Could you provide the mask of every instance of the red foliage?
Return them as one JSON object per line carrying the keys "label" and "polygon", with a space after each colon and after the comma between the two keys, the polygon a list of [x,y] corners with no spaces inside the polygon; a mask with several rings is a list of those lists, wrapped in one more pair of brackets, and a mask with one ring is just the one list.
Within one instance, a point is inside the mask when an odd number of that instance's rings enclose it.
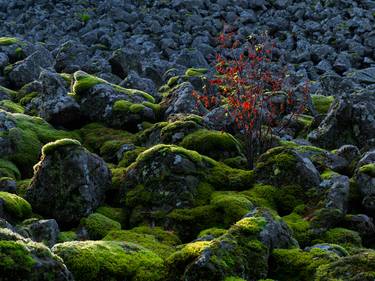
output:
{"label": "red foliage", "polygon": [[[274,46],[267,36],[251,37],[244,45],[240,54],[236,53],[241,43],[237,40],[233,40],[233,33],[226,34],[222,33],[218,38],[221,53],[217,53],[215,64],[216,74],[209,82],[209,89],[200,95],[194,91],[194,96],[203,103],[206,108],[211,108],[222,104],[226,104],[227,115],[231,117],[235,124],[237,131],[245,135],[247,155],[249,166],[253,166],[254,157],[267,147],[267,142],[272,132],[272,127],[277,126],[285,115],[290,113],[290,119],[304,111],[304,101],[297,105],[294,91],[289,84],[288,78],[284,70],[276,71],[272,62],[272,51]],[[307,84],[303,92],[307,97],[308,89]]]}

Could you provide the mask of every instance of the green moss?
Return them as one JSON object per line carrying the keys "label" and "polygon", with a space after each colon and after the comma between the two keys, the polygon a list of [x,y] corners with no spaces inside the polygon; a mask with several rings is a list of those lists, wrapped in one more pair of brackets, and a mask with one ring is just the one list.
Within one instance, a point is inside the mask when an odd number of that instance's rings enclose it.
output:
{"label": "green moss", "polygon": [[359,168],[359,172],[362,173],[364,173],[372,177],[375,177],[375,164],[367,164],[365,165],[364,165]]}
{"label": "green moss", "polygon": [[119,230],[121,229],[121,225],[120,223],[109,218],[99,213],[94,213],[85,218],[84,217],[81,221],[81,226],[85,227],[88,233],[90,238],[95,240],[103,238],[106,235],[112,230]]}
{"label": "green moss", "polygon": [[269,277],[278,280],[299,281],[306,280],[314,280],[314,278],[317,268],[323,265],[328,264],[333,261],[340,259],[336,254],[331,253],[318,249],[313,249],[309,252],[300,250],[301,249],[275,249],[272,253],[271,260]]}
{"label": "green moss", "polygon": [[125,152],[123,156],[123,157],[119,163],[119,167],[127,167],[131,164],[136,161],[137,157],[143,152],[147,149],[143,147],[137,147],[136,149],[129,151]]}
{"label": "green moss", "polygon": [[9,276],[10,280],[26,280],[29,276],[37,262],[32,257],[29,251],[22,242],[12,241],[0,241],[0,260],[1,276],[6,277],[5,281]]}
{"label": "green moss", "polygon": [[192,242],[188,244],[187,244],[180,250],[171,255],[167,260],[167,264],[177,264],[177,265],[185,261],[186,260],[192,260],[200,255],[211,243],[212,242],[206,241],[195,241],[197,242]]}
{"label": "green moss", "polygon": [[234,224],[234,228],[239,231],[245,233],[249,235],[253,235],[258,233],[263,229],[266,224],[266,220],[262,217],[247,217],[242,219]]}
{"label": "green moss", "polygon": [[322,239],[324,242],[341,245],[342,246],[348,249],[358,247],[362,247],[362,240],[358,232],[343,228],[334,228],[329,230],[323,235]]}
{"label": "green moss", "polygon": [[172,246],[176,246],[180,244],[181,244],[181,242],[177,235],[173,232],[171,231],[167,231],[159,227],[157,227],[139,226],[132,229],[130,230],[136,233],[142,234],[146,234],[154,236],[159,242]]}
{"label": "green moss", "polygon": [[28,94],[27,94],[20,99],[19,102],[22,106],[25,106],[30,103],[32,99],[38,96],[38,93],[36,92],[32,92]]}
{"label": "green moss", "polygon": [[3,46],[16,44],[20,42],[20,40],[14,37],[0,37],[0,46]]}
{"label": "green moss", "polygon": [[78,71],[74,73],[74,76],[73,93],[79,96],[88,90],[96,85],[101,84],[105,84],[109,85],[116,91],[130,96],[135,95],[143,97],[143,98],[152,103],[155,103],[155,99],[149,94],[139,90],[131,89],[127,89],[117,85],[108,82],[102,79],[92,75],[86,73],[82,71]]}
{"label": "green moss", "polygon": [[161,109],[161,108],[160,104],[157,104],[149,102],[143,102],[142,104],[147,107],[152,109],[153,110],[155,114],[159,114]]}
{"label": "green moss", "polygon": [[130,112],[134,113],[138,113],[145,109],[145,105],[141,104],[132,104],[129,109],[130,111]]}
{"label": "green moss", "polygon": [[6,192],[0,192],[0,197],[4,202],[4,206],[5,212],[9,213],[12,217],[16,219],[21,219],[19,220],[26,218],[31,215],[31,210],[32,212],[31,206],[27,201],[17,195]]}
{"label": "green moss", "polygon": [[331,170],[327,169],[321,174],[321,178],[324,180],[328,180],[336,176],[337,176],[341,175]]}
{"label": "green moss", "polygon": [[351,256],[345,257],[334,262],[320,266],[317,270],[315,281],[353,281],[370,281],[374,280],[375,274],[375,251],[371,250],[365,250],[357,254]]}
{"label": "green moss", "polygon": [[216,228],[212,228],[206,229],[202,231],[198,234],[198,238],[204,237],[207,236],[214,236],[212,237],[217,238],[227,233],[227,231],[226,229],[218,228],[214,227]]}
{"label": "green moss", "polygon": [[0,159],[0,176],[3,177],[10,177],[16,179],[20,179],[21,175],[19,170],[16,165],[9,161],[8,160]]}
{"label": "green moss", "polygon": [[195,198],[195,206],[205,205],[209,203],[211,198],[211,194],[213,193],[214,189],[211,185],[205,182],[200,182],[200,183],[197,188],[197,194]]}
{"label": "green moss", "polygon": [[277,202],[276,202],[278,190],[276,187],[270,185],[256,184],[255,184],[253,188],[251,190],[242,192],[250,199],[250,201],[259,207],[265,207],[276,210],[277,208]]}
{"label": "green moss", "polygon": [[106,280],[126,280],[149,281],[157,281],[165,280],[165,267],[162,259],[152,252],[144,248],[131,243],[118,242],[114,241],[86,241],[82,242],[68,242],[61,244],[54,245],[53,251],[63,258],[64,262],[72,273],[77,281]]}
{"label": "green moss", "polygon": [[100,206],[97,210],[96,208],[96,213],[102,214],[103,215],[115,221],[121,223],[119,224],[123,225],[125,221],[125,217],[124,210],[121,208],[116,208],[108,206]]}
{"label": "green moss", "polygon": [[211,204],[217,209],[218,213],[222,213],[222,221],[225,226],[229,226],[239,220],[253,208],[252,202],[245,196],[239,193],[233,192],[215,192],[212,196]]}
{"label": "green moss", "polygon": [[244,279],[239,277],[235,277],[231,276],[232,277],[227,277],[223,280],[226,281],[247,281]]}
{"label": "green moss", "polygon": [[77,235],[75,231],[62,231],[61,233],[60,231],[58,238],[58,242],[61,243],[72,241],[78,240]]}
{"label": "green moss", "polygon": [[184,148],[197,151],[202,154],[206,155],[218,160],[225,157],[225,153],[229,154],[235,154],[231,156],[236,156],[242,153],[241,152],[240,143],[231,135],[227,133],[216,131],[212,131],[204,129],[201,129],[190,134],[184,138],[180,144]]}
{"label": "green moss", "polygon": [[208,70],[205,68],[190,68],[186,70],[185,75],[189,77],[199,77],[207,73]]}
{"label": "green moss", "polygon": [[126,100],[118,100],[114,103],[113,108],[116,111],[123,111],[128,112],[130,109],[130,105],[131,107],[132,103]]}
{"label": "green moss", "polygon": [[7,111],[14,113],[22,113],[24,112],[24,108],[22,106],[15,103],[9,100],[4,100],[0,101],[0,108],[2,108]]}
{"label": "green moss", "polygon": [[301,247],[303,247],[308,246],[311,241],[312,237],[311,226],[310,228],[310,223],[297,213],[292,213],[288,215],[283,217],[284,220],[293,232],[293,236],[299,243]]}
{"label": "green moss", "polygon": [[78,141],[73,139],[69,139],[65,138],[66,139],[61,139],[54,142],[51,142],[43,146],[42,150],[42,154],[44,157],[51,154],[57,149],[61,147],[70,146],[81,146],[81,143]]}
{"label": "green moss", "polygon": [[334,97],[334,96],[313,95],[311,95],[311,97],[314,107],[318,113],[322,114],[326,114],[328,111],[335,98]]}
{"label": "green moss", "polygon": [[16,97],[17,93],[17,92],[4,87],[0,85],[0,92],[4,93],[10,97],[12,98]]}
{"label": "green moss", "polygon": [[155,236],[150,234],[140,233],[130,230],[123,230],[119,231],[111,231],[105,236],[103,240],[114,241],[119,241],[130,242],[139,245],[148,249],[152,251],[164,259],[171,255],[175,251],[175,247],[173,245],[165,244],[161,241],[158,240]]}
{"label": "green moss", "polygon": [[121,185],[122,183],[122,179],[125,173],[126,173],[126,169],[121,167],[119,168],[112,168],[110,169],[112,174],[112,185],[114,189],[119,190],[120,190]]}
{"label": "green moss", "polygon": [[170,87],[170,88],[176,85],[177,82],[179,78],[179,76],[174,76],[170,78],[169,79],[166,86]]}

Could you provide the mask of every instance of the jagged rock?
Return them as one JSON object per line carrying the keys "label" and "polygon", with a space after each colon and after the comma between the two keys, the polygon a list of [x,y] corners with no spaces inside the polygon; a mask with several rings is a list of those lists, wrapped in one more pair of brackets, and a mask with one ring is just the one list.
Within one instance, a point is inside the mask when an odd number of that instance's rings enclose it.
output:
{"label": "jagged rock", "polygon": [[63,78],[58,74],[47,70],[43,70],[40,75],[39,80],[41,84],[41,91],[38,97],[32,100],[32,104],[28,106],[28,111],[37,111],[39,116],[48,122],[54,125],[67,127],[71,126],[75,126],[80,123],[80,108],[78,104],[74,99],[74,98],[68,95],[68,88]]}
{"label": "jagged rock", "polygon": [[37,242],[41,242],[50,247],[57,243],[57,241],[60,231],[56,220],[52,219],[44,220],[33,219],[29,219],[21,223],[23,224],[18,227],[18,232],[23,236],[31,239]]}
{"label": "jagged rock", "polygon": [[346,213],[347,211],[348,204],[349,198],[349,178],[346,176],[333,176],[332,178],[328,180],[328,184],[323,181],[321,185],[325,185],[324,186],[329,188],[325,204],[325,208],[339,209],[342,213]]}
{"label": "jagged rock", "polygon": [[309,134],[308,139],[314,144],[329,149],[337,148],[345,144],[350,144],[362,147],[370,144],[371,140],[375,138],[375,94],[368,92],[361,92],[343,96],[337,99],[331,107],[326,117],[319,126],[318,128]]}
{"label": "jagged rock", "polygon": [[87,216],[92,213],[103,203],[106,191],[110,188],[111,182],[111,174],[105,162],[98,156],[89,152],[80,145],[78,141],[63,139],[47,145],[43,147],[43,154],[41,160],[35,168],[35,173],[31,184],[26,194],[26,198],[30,201],[35,211],[43,215],[56,219],[59,224],[67,225],[78,223],[81,218]]}
{"label": "jagged rock", "polygon": [[12,84],[19,88],[28,83],[34,80],[38,79],[39,76],[43,68],[51,67],[53,63],[53,59],[50,53],[46,50],[40,49],[23,60],[18,62],[12,66],[12,69],[8,75],[10,80]]}
{"label": "jagged rock", "polygon": [[16,181],[12,178],[7,177],[1,178],[0,176],[0,191],[3,191],[11,193],[15,193],[16,191]]}

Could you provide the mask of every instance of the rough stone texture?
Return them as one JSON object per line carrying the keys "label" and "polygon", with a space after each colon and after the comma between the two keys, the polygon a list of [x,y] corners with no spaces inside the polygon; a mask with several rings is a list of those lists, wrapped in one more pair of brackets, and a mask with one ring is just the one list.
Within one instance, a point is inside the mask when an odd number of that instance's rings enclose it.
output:
{"label": "rough stone texture", "polygon": [[52,153],[43,157],[36,167],[34,176],[31,184],[27,192],[26,197],[33,207],[34,210],[45,216],[54,218],[60,223],[64,225],[78,223],[81,218],[93,213],[98,206],[103,203],[105,192],[109,189],[111,182],[111,174],[105,162],[98,156],[89,152],[82,147],[74,145],[68,145],[66,146],[57,146]]}

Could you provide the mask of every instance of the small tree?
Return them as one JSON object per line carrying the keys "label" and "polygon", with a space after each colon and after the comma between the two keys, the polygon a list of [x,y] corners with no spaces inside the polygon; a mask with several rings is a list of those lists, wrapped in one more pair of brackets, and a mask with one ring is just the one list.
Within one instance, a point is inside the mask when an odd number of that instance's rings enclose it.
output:
{"label": "small tree", "polygon": [[[216,72],[213,79],[209,80],[209,86],[204,89],[203,94],[193,93],[198,100],[208,108],[224,105],[226,111],[226,115],[234,124],[233,131],[244,135],[244,144],[248,167],[252,170],[254,163],[254,158],[269,148],[272,135],[273,128],[279,126],[279,130],[284,127],[297,115],[303,112],[308,90],[307,85],[302,92],[304,97],[297,104],[297,99],[286,71],[282,69],[277,69],[272,61],[272,53],[274,46],[267,35],[251,36],[239,49],[241,42],[232,40],[232,34],[220,34],[219,39],[221,53],[216,54],[215,66]],[[290,114],[286,123],[284,116]]]}

